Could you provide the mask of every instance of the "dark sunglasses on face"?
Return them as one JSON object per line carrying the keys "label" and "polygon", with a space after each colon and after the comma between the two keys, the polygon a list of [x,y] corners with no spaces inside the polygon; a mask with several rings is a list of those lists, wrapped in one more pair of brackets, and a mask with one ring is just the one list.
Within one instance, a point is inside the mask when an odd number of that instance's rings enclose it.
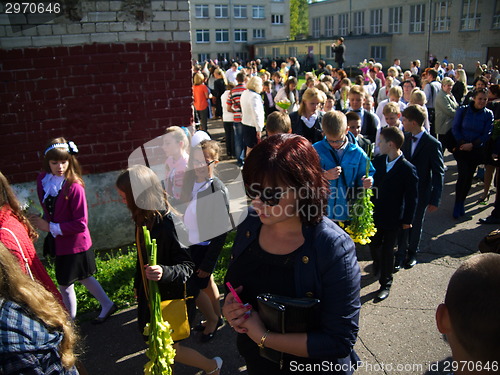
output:
{"label": "dark sunglasses on face", "polygon": [[272,207],[278,205],[286,192],[287,191],[281,188],[265,188],[261,190],[258,190],[254,188],[246,189],[247,196],[252,200],[259,199],[265,204]]}

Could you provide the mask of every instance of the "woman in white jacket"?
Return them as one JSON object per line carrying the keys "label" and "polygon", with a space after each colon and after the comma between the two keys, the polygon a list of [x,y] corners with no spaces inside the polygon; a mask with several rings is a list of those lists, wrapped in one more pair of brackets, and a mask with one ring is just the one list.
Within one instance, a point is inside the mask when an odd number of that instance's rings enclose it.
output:
{"label": "woman in white jacket", "polygon": [[240,99],[240,105],[242,114],[243,134],[243,141],[246,148],[246,155],[257,145],[261,138],[261,133],[264,127],[265,112],[261,95],[263,87],[263,83],[261,78],[257,76],[253,76],[248,82],[246,86],[247,90],[242,93]]}

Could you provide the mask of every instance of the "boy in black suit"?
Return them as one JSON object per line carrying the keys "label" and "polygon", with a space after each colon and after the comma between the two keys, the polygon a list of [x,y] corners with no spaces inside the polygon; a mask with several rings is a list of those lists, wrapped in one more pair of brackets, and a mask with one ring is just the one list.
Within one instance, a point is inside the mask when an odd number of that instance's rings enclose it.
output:
{"label": "boy in black suit", "polygon": [[380,135],[379,149],[381,154],[374,159],[373,164],[376,170],[374,177],[374,221],[377,231],[371,242],[370,247],[375,272],[380,271],[380,288],[374,302],[382,301],[388,297],[393,278],[394,256],[394,250],[400,229],[406,229],[411,228],[417,202],[417,190],[418,180],[416,168],[405,159],[400,149],[404,141],[404,134],[396,127],[386,127],[381,130]]}
{"label": "boy in black suit", "polygon": [[399,241],[399,248],[396,256],[395,273],[404,265],[405,268],[412,268],[417,262],[416,255],[419,249],[419,245],[421,236],[423,223],[426,212],[432,213],[437,210],[441,199],[444,177],[444,166],[441,143],[435,138],[426,132],[423,126],[426,115],[424,108],[418,105],[410,105],[402,111],[402,120],[404,128],[406,132],[404,144],[401,150],[406,159],[416,167],[419,179],[418,188],[418,201],[412,228],[408,230],[402,231]]}

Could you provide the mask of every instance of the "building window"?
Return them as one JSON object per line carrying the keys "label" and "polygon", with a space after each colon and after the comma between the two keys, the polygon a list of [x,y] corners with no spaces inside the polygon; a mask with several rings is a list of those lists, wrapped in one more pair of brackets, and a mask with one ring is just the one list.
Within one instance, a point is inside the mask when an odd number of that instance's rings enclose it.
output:
{"label": "building window", "polygon": [[371,17],[370,30],[371,34],[381,34],[382,32],[382,9],[378,9],[374,10],[371,10]]}
{"label": "building window", "polygon": [[345,14],[339,14],[339,35],[344,36],[346,36],[348,33],[348,13],[343,13]]}
{"label": "building window", "polygon": [[247,6],[245,5],[234,5],[234,9],[233,7],[234,13],[234,18],[247,18]]}
{"label": "building window", "polygon": [[229,42],[229,30],[227,29],[217,29],[215,30],[216,42],[221,43],[225,42]]}
{"label": "building window", "polygon": [[330,45],[326,45],[325,48],[325,58],[327,59],[334,58],[334,52],[333,54],[332,49]]}
{"label": "building window", "polygon": [[222,53],[222,52],[217,54],[217,58],[219,61],[219,62],[224,60],[225,59],[229,59],[229,53]]}
{"label": "building window", "polygon": [[494,10],[492,28],[495,29],[500,29],[500,0],[496,0],[495,8]]}
{"label": "building window", "polygon": [[479,30],[480,26],[480,22],[481,14],[478,9],[479,7],[480,0],[463,0],[462,14],[461,23],[461,30]]}
{"label": "building window", "polygon": [[288,56],[293,57],[297,57],[298,53],[298,51],[297,47],[289,47],[288,50]]}
{"label": "building window", "polygon": [[195,5],[195,17],[198,18],[208,18],[209,16],[209,10],[208,5]]}
{"label": "building window", "polygon": [[325,36],[330,38],[334,36],[334,16],[326,16],[325,19]]}
{"label": "building window", "polygon": [[256,39],[264,39],[265,37],[265,29],[254,29],[253,32],[253,38]]}
{"label": "building window", "polygon": [[360,12],[355,12],[354,15],[354,19],[353,23],[354,29],[353,31],[355,35],[360,35],[364,33],[364,12],[362,11]]}
{"label": "building window", "polygon": [[207,29],[199,29],[197,30],[196,31],[196,42],[199,43],[209,43],[210,41],[209,34],[209,30]]}
{"label": "building window", "polygon": [[435,3],[434,14],[433,31],[438,32],[450,32],[450,18],[448,14],[449,5],[449,1],[440,1]]}
{"label": "building window", "polygon": [[401,33],[402,31],[402,7],[396,7],[392,8],[389,8],[389,33],[395,34],[397,33]]}
{"label": "building window", "polygon": [[215,5],[215,18],[228,18],[228,5]]}
{"label": "building window", "polygon": [[284,24],[284,19],[283,15],[279,15],[273,14],[271,17],[271,23],[274,24]]}
{"label": "building window", "polygon": [[247,42],[247,30],[245,29],[235,29],[234,32],[234,41],[237,42]]}
{"label": "building window", "polygon": [[386,60],[386,47],[384,46],[371,46],[371,57],[378,61],[382,61]]}
{"label": "building window", "polygon": [[280,48],[278,47],[273,47],[272,50],[272,55],[273,59],[279,58],[281,56],[280,52]]}
{"label": "building window", "polygon": [[425,4],[419,4],[417,5],[412,5],[410,9],[410,33],[423,33],[425,30]]}
{"label": "building window", "polygon": [[259,58],[263,58],[265,55],[265,48],[263,47],[259,47],[257,50],[257,54]]}
{"label": "building window", "polygon": [[252,18],[257,19],[264,19],[265,17],[265,15],[264,6],[253,6],[252,9]]}
{"label": "building window", "polygon": [[244,61],[248,59],[248,53],[246,52],[236,52],[236,58]]}
{"label": "building window", "polygon": [[321,22],[320,21],[320,17],[314,17],[316,18],[312,18],[312,37],[315,38],[319,38],[320,36],[320,26]]}
{"label": "building window", "polygon": [[209,61],[210,59],[210,55],[205,53],[202,53],[198,54],[198,62],[201,63],[206,62],[204,61]]}

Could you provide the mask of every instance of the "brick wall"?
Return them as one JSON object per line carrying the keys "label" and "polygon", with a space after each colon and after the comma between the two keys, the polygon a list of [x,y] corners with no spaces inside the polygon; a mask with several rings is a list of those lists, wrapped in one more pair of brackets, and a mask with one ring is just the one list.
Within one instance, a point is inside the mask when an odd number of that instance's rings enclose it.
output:
{"label": "brick wall", "polygon": [[62,136],[74,140],[80,150],[79,159],[86,173],[92,174],[118,170],[126,167],[129,154],[143,143],[163,133],[165,128],[171,125],[189,125],[191,120],[191,47],[189,37],[189,14],[188,1],[143,1],[146,5],[138,10],[132,7],[133,1],[77,1],[77,11],[69,12],[42,25],[31,24],[29,19],[16,18],[16,23],[0,15],[0,130],[0,169],[14,183],[33,181],[41,166],[40,159],[46,143],[51,137]]}

